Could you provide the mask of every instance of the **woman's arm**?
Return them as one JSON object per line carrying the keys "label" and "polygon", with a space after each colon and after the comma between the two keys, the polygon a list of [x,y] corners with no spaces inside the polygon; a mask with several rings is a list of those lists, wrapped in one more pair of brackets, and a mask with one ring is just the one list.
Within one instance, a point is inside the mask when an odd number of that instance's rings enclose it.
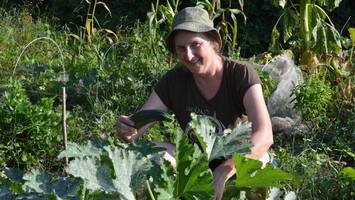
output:
{"label": "woman's arm", "polygon": [[253,144],[251,151],[252,152],[246,156],[249,158],[260,160],[266,153],[270,147],[273,143],[272,125],[270,119],[266,105],[263,96],[262,89],[260,84],[255,84],[248,89],[244,96],[243,101],[249,121],[252,123],[252,133],[251,140]]}
{"label": "woman's arm", "polygon": [[[142,127],[138,130],[133,127],[134,123],[130,120],[128,116],[122,115],[117,118],[117,125],[116,123],[118,137],[127,142],[131,142],[132,141],[143,134],[151,125],[152,123],[146,125]],[[165,111],[168,109],[167,108],[156,93],[157,92],[153,91],[145,103],[142,107],[141,110],[150,110],[154,109],[157,110]]]}
{"label": "woman's arm", "polygon": [[[253,146],[250,154],[246,155],[246,157],[258,160],[262,160],[267,151],[273,142],[272,128],[271,123],[265,102],[263,96],[262,89],[260,84],[255,84],[249,88],[245,94],[243,99],[243,103],[247,113],[248,119],[252,124],[252,134],[251,139]],[[216,168],[213,172],[213,180],[215,191],[215,195],[214,200],[218,200],[222,199],[224,189],[224,185],[226,181],[234,175],[236,171],[233,160],[229,159],[224,162]]]}

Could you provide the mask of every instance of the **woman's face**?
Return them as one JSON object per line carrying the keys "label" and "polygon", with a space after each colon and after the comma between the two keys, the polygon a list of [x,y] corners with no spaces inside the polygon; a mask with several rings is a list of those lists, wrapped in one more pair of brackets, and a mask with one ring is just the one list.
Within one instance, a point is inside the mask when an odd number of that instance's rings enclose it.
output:
{"label": "woman's face", "polygon": [[175,44],[175,52],[177,57],[189,70],[192,74],[199,75],[206,74],[212,70],[213,70],[215,60],[218,55],[213,44],[204,34],[185,31],[180,31],[175,34],[174,40]]}

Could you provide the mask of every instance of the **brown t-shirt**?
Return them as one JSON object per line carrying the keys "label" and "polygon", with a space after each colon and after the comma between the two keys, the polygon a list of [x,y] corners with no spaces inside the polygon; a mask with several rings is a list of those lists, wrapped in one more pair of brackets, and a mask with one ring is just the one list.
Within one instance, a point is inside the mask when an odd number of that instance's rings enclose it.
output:
{"label": "brown t-shirt", "polygon": [[216,133],[223,133],[224,129],[234,125],[237,120],[246,114],[243,104],[243,97],[248,88],[255,84],[260,84],[260,80],[251,64],[232,60],[224,57],[223,74],[223,78],[219,89],[217,93],[212,99],[208,100],[201,94],[195,82],[191,73],[187,70],[181,67],[177,67],[167,72],[157,84],[154,89],[157,94],[165,105],[174,113],[177,120],[183,130],[187,133],[189,133],[189,127],[187,126],[191,119],[190,114],[193,112],[197,114],[204,115],[208,117],[216,127]]}

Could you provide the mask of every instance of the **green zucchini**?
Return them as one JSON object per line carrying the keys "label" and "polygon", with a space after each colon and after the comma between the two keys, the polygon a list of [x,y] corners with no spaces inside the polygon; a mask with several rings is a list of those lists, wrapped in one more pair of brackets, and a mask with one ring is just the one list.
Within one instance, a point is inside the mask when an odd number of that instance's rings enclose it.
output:
{"label": "green zucchini", "polygon": [[169,119],[166,113],[159,110],[141,110],[130,116],[130,118],[134,123],[134,127],[138,129],[147,124],[152,122],[159,121],[163,121]]}

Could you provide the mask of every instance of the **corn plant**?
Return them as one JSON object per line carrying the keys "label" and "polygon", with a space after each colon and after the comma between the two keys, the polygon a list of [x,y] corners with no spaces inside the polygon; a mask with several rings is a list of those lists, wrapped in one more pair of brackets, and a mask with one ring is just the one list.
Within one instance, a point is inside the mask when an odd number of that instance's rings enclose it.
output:
{"label": "corn plant", "polygon": [[[109,36],[105,37],[111,42],[109,43],[113,43],[118,40],[118,37],[116,33],[109,29],[103,28],[101,27],[99,22],[98,21],[95,16],[96,10],[98,5],[100,5],[107,11],[110,16],[112,16],[111,11],[107,5],[104,1],[92,0],[85,0],[85,2],[89,5],[87,11],[85,23],[85,29],[87,38],[87,42],[91,45],[96,34],[95,23],[95,21],[99,28],[97,31],[99,33],[103,33],[101,32],[108,34]],[[71,36],[80,41],[82,40],[80,36],[76,34],[68,34]]]}
{"label": "corn plant", "polygon": [[[173,21],[175,15],[178,11],[178,7],[181,1],[177,0],[169,0],[166,2],[166,6],[162,4],[160,4],[159,0],[157,0],[154,6],[153,2],[151,6],[151,11],[147,13],[148,18],[148,22],[150,37],[150,45],[153,52],[154,53],[156,53],[159,48],[161,41],[159,40],[163,37],[158,35],[157,34],[158,30],[160,31],[158,32],[163,32],[163,35],[167,33],[170,28],[172,27]],[[160,26],[164,25],[165,29]]]}
{"label": "corn plant", "polygon": [[246,23],[247,18],[243,10],[244,1],[238,1],[239,5],[241,9],[233,8],[231,0],[228,1],[228,7],[222,9],[220,1],[213,1],[211,2],[207,0],[203,0],[201,1],[197,1],[196,5],[202,7],[208,11],[213,21],[220,21],[215,25],[221,35],[224,46],[228,46],[227,53],[230,55],[234,53],[236,49],[237,40],[238,32],[238,24],[237,15],[241,15],[243,18],[243,22]]}
{"label": "corn plant", "polygon": [[[280,51],[280,44],[279,42],[281,34],[283,37],[283,43],[296,47],[300,57],[300,63],[314,66],[318,64],[318,58],[315,53],[322,55],[340,55],[342,48],[340,33],[336,29],[326,11],[323,7],[330,11],[338,7],[341,1],[305,0],[301,0],[299,5],[292,4],[292,1],[278,0],[273,0],[272,3],[276,6],[283,8],[283,12],[273,28],[272,35],[272,41],[269,48],[272,51]],[[283,22],[282,33],[280,33],[278,27],[281,21]],[[293,44],[297,44],[300,43],[297,47]]]}

